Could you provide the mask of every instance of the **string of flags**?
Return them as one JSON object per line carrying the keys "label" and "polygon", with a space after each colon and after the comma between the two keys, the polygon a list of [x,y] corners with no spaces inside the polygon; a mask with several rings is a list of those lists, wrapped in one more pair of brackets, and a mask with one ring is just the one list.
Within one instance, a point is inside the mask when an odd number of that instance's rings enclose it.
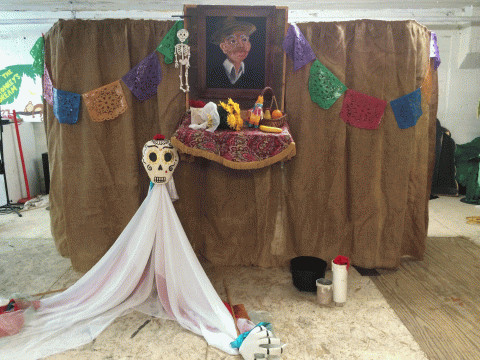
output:
{"label": "string of flags", "polygon": [[316,59],[316,56],[312,49],[310,45],[296,24],[291,24],[288,29],[286,36],[283,42],[283,47],[286,53],[292,58],[294,71],[296,71],[310,62]]}
{"label": "string of flags", "polygon": [[376,129],[379,125],[387,105],[386,101],[370,96],[357,92],[351,89],[347,89],[340,115],[344,122],[358,128],[367,129]]}
{"label": "string of flags", "polygon": [[32,65],[33,69],[33,70],[36,74],[41,75],[44,69],[44,40],[43,36],[38,39],[37,40],[30,51],[30,55],[32,56],[34,60]]}
{"label": "string of flags", "polygon": [[309,90],[312,100],[324,109],[329,109],[347,89],[347,88],[338,78],[316,59],[310,69],[309,86]]}
{"label": "string of flags", "polygon": [[114,119],[125,112],[128,107],[121,83],[122,81],[138,101],[143,102],[156,95],[158,86],[162,78],[161,65],[156,52],[164,54],[164,61],[168,64],[173,63],[175,52],[175,46],[178,42],[176,34],[179,29],[183,29],[184,25],[183,21],[177,21],[161,41],[157,48],[120,79],[97,89],[81,94],[61,90],[54,87],[47,67],[44,63],[44,42],[43,37],[39,38],[32,49],[31,54],[34,59],[34,67],[38,72],[38,67],[42,66],[43,76],[43,92],[46,102],[53,106],[54,115],[61,124],[73,124],[77,123],[82,101],[87,108],[91,120],[95,122],[101,122]]}
{"label": "string of flags", "polygon": [[[143,102],[156,95],[158,86],[162,80],[161,65],[156,52],[163,53],[165,64],[171,64],[175,58],[175,46],[179,43],[177,32],[184,27],[183,21],[177,21],[167,33],[157,48],[119,80],[83,94],[78,94],[54,88],[47,66],[44,62],[44,44],[43,37],[38,38],[30,53],[34,59],[33,70],[40,74],[43,67],[43,84],[44,98],[53,108],[55,116],[61,124],[73,124],[77,122],[82,99],[93,122],[100,122],[114,119],[126,111],[128,106],[120,81],[124,83],[138,101]],[[388,103],[383,100],[349,89],[326,67],[318,60],[310,45],[296,24],[290,24],[282,47],[292,60],[294,72],[312,62],[308,85],[311,100],[324,109],[329,109],[341,96],[345,94],[341,111],[339,115],[344,122],[358,128],[373,130],[378,128]],[[422,99],[429,101],[431,94],[432,75],[429,69],[421,88],[389,102],[400,130],[415,126],[422,113],[421,105]],[[433,60],[435,71],[441,63],[436,34],[432,32],[430,46],[430,56]]]}
{"label": "string of flags", "polygon": [[83,100],[88,110],[91,119],[96,122],[101,122],[107,120],[112,120],[127,110],[127,104],[119,79],[117,81],[82,95]]}
{"label": "string of flags", "polygon": [[137,65],[128,73],[122,77],[122,80],[139,101],[143,102],[157,94],[157,88],[161,81],[162,76],[161,71],[161,66],[155,51],[154,51]]}
{"label": "string of flags", "polygon": [[[312,61],[309,78],[309,91],[311,100],[324,109],[328,109],[345,93],[343,104],[339,117],[346,123],[359,128],[372,130],[378,128],[388,103],[383,100],[349,89],[328,69],[317,59],[310,45],[296,24],[291,24],[283,43],[283,49],[293,62],[293,69],[296,71]],[[424,98],[428,103],[431,97],[432,75],[429,67],[421,88],[389,102],[394,113],[399,129],[405,129],[415,126],[422,113],[421,103]],[[434,67],[435,71],[441,63],[436,34],[431,32],[430,57],[433,58]]]}

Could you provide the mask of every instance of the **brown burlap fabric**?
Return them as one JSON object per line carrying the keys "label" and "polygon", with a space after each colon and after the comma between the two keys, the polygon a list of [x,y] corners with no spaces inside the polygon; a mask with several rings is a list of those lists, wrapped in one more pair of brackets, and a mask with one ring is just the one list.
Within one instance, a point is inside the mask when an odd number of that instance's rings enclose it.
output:
{"label": "brown burlap fabric", "polygon": [[[434,72],[431,104],[423,104],[423,114],[415,127],[399,130],[389,105],[377,130],[361,130],[345,124],[339,117],[343,96],[328,110],[323,110],[310,100],[308,82],[310,64],[295,72],[287,59],[286,80],[286,108],[293,137],[297,145],[297,155],[283,167],[279,164],[257,170],[234,170],[201,158],[191,162],[181,162],[174,175],[180,199],[175,206],[186,233],[198,255],[216,264],[235,265],[282,266],[296,255],[313,255],[329,260],[340,254],[350,256],[353,264],[365,267],[396,267],[402,254],[422,257],[427,233],[430,181],[433,164],[437,100],[436,77]],[[157,132],[171,137],[185,108],[185,94],[179,89],[178,68],[163,63],[163,55],[158,53],[162,68],[162,78],[157,95],[141,104],[122,83],[129,109],[116,119],[100,123],[91,121],[86,107],[82,106],[77,125],[59,124],[54,117],[52,106],[46,104],[45,119],[51,174],[50,198],[52,231],[59,253],[70,258],[75,270],[86,271],[96,263],[114,242],[146,196],[149,181],[141,163],[141,149]],[[389,101],[415,90],[421,85],[429,64],[429,34],[427,29],[412,21],[392,22],[362,20],[336,23],[309,23],[298,24],[320,61],[351,89]],[[174,22],[164,21],[122,19],[93,21],[79,20],[60,20],[46,35],[45,59],[55,88],[82,94],[118,80],[155,49]]]}

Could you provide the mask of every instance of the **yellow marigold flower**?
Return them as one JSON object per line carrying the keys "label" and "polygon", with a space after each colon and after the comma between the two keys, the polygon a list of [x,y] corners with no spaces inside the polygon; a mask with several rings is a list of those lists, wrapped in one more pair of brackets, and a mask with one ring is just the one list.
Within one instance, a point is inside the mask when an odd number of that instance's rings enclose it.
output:
{"label": "yellow marigold flower", "polygon": [[240,107],[238,103],[235,103],[233,104],[235,112],[238,114],[240,114]]}
{"label": "yellow marigold flower", "polygon": [[221,101],[219,102],[220,106],[228,112],[229,112],[229,106],[223,102]]}
{"label": "yellow marigold flower", "polygon": [[239,104],[234,102],[231,98],[229,98],[228,103],[232,109],[232,112],[236,112],[236,113],[240,114],[240,109]]}
{"label": "yellow marigold flower", "polygon": [[236,130],[238,131],[242,129],[243,127],[243,120],[240,115],[239,113],[235,115],[236,119]]}
{"label": "yellow marigold flower", "polygon": [[227,122],[228,124],[231,129],[236,129],[236,120],[235,115],[231,114],[229,114],[227,118]]}
{"label": "yellow marigold flower", "polygon": [[226,105],[225,109],[229,114],[233,114],[233,109],[230,105]]}

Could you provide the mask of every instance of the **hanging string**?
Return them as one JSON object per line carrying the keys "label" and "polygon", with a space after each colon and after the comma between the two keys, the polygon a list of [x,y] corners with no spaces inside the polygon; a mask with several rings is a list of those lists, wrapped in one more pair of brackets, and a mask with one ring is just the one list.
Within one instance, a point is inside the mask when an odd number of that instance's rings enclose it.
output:
{"label": "hanging string", "polygon": [[73,1],[68,2],[70,3],[70,7],[72,15],[72,19],[75,20],[76,20],[76,12],[77,11],[73,10]]}

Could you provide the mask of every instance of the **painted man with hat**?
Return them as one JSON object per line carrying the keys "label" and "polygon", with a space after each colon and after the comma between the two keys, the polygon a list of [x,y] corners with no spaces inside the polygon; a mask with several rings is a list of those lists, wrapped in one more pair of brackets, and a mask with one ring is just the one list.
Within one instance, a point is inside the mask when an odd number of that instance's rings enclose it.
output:
{"label": "painted man with hat", "polygon": [[263,74],[259,73],[246,65],[244,61],[247,57],[251,49],[250,36],[256,31],[256,27],[252,23],[245,21],[240,21],[232,17],[226,17],[215,23],[215,30],[210,38],[210,42],[219,46],[221,50],[226,57],[222,64],[213,67],[207,74],[207,86],[211,88],[241,88],[245,89],[258,88],[263,88],[264,84]]}

